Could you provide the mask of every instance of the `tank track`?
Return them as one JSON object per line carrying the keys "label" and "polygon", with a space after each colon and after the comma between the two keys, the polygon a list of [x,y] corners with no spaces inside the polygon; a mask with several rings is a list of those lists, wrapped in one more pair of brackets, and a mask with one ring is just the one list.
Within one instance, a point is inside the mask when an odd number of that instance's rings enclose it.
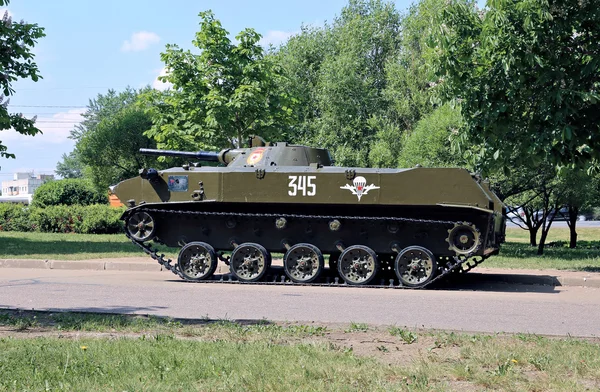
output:
{"label": "tank track", "polygon": [[[158,252],[158,249],[152,247],[149,241],[141,242],[134,239],[127,230],[124,230],[127,237],[166,270],[170,271],[188,283],[213,284],[275,285],[294,286],[348,287],[357,288],[415,289],[422,289],[428,287],[453,273],[466,273],[486,260],[490,256],[453,256],[450,261],[443,263],[438,263],[437,275],[424,285],[417,287],[409,287],[402,285],[398,279],[381,279],[379,285],[350,285],[344,282],[340,277],[322,276],[321,281],[306,283],[291,282],[281,268],[281,274],[267,275],[264,280],[253,282],[240,281],[234,278],[232,274],[213,275],[210,279],[198,281],[187,280],[180,270],[177,262]],[[342,216],[319,216],[295,214],[273,214],[269,213],[263,214],[220,212],[188,211],[144,208],[139,208],[132,211],[139,211],[192,216],[201,216],[214,215],[226,217],[253,217],[257,218],[272,217],[276,218],[331,219],[380,220],[432,224],[446,224],[453,225],[465,222],[388,217]],[[218,258],[229,266],[229,258],[223,257],[222,252],[217,252]],[[125,222],[132,212],[126,211],[122,218]],[[153,241],[160,243],[160,238]]]}

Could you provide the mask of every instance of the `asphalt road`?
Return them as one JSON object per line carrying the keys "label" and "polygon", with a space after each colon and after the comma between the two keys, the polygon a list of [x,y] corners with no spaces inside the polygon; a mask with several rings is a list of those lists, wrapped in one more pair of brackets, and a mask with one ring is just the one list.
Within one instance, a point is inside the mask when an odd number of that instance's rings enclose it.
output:
{"label": "asphalt road", "polygon": [[60,310],[147,314],[186,318],[201,318],[241,320],[260,320],[340,323],[359,322],[374,324],[485,332],[521,332],[553,335],[600,336],[600,289],[595,288],[524,285],[469,283],[467,287],[431,290],[402,290],[313,287],[251,286],[227,284],[196,284],[182,282],[167,272],[130,272],[18,269],[5,268],[0,270],[0,307],[43,310]]}

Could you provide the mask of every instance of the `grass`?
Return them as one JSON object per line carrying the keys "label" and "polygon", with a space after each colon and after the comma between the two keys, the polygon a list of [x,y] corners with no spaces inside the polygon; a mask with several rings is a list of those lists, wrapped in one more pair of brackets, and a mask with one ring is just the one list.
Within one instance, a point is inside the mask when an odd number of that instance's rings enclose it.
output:
{"label": "grass", "polygon": [[[600,228],[582,228],[578,230],[579,238],[578,249],[568,249],[569,232],[567,228],[551,228],[547,242],[548,246],[543,257],[537,256],[537,248],[528,245],[528,232],[517,228],[508,228],[507,233],[507,242],[502,246],[500,254],[487,260],[482,266],[501,268],[558,269],[600,272]],[[0,232],[0,259],[24,259],[79,260],[104,258],[145,257],[144,253],[123,235],[98,235]],[[176,256],[176,250],[162,247],[162,251],[172,258]]]}
{"label": "grass", "polygon": [[349,328],[345,330],[346,333],[357,332],[368,332],[369,328],[368,324],[363,323],[359,323],[351,322]]}
{"label": "grass", "polygon": [[507,233],[507,243],[503,244],[499,255],[489,258],[482,266],[488,267],[517,269],[521,268],[532,269],[557,269],[587,271],[592,272],[600,272],[600,228],[584,228],[578,229],[578,246],[574,249],[568,248],[569,242],[569,228],[551,228],[542,257],[537,255],[537,247],[529,246],[529,232],[516,228],[508,228]]}
{"label": "grass", "polygon": [[[600,343],[574,338],[552,338],[526,334],[473,334],[433,331],[419,331],[395,327],[384,330],[373,327],[336,330],[320,326],[278,325],[265,320],[247,325],[227,320],[207,320],[185,321],[166,318],[100,314],[0,311],[0,365],[0,390],[138,390],[325,391],[407,391],[484,390],[531,391],[561,390],[578,391],[600,389]],[[370,355],[358,355],[357,350],[362,342],[371,343],[372,349]],[[340,336],[349,338],[350,346],[340,343]],[[110,338],[98,333],[111,331]]]}
{"label": "grass", "polygon": [[83,339],[76,341],[52,338],[38,338],[30,340],[0,339],[2,367],[0,371],[0,389],[13,390],[104,390],[135,391],[165,390],[234,391],[302,391],[325,390],[383,391],[398,388],[397,371],[381,367],[375,360],[338,353],[321,344],[298,344],[291,346],[277,345],[264,341],[245,343],[221,341],[211,342],[178,340],[166,334],[134,339]]}
{"label": "grass", "polygon": [[416,333],[407,329],[396,327],[392,327],[389,329],[389,333],[393,336],[399,337],[402,341],[407,344],[411,344],[415,343],[418,339],[418,337]]}
{"label": "grass", "polygon": [[109,235],[95,234],[75,234],[53,233],[21,232],[0,232],[0,258],[5,259],[79,260],[107,258],[136,257],[146,256],[143,252],[122,234]]}

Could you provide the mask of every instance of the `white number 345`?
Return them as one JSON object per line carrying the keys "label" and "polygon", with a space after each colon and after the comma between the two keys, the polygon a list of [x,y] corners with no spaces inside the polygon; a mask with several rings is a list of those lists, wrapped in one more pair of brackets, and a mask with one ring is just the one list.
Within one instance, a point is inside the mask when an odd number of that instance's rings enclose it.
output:
{"label": "white number 345", "polygon": [[304,196],[316,196],[316,186],[313,182],[316,178],[316,176],[289,176],[289,185],[288,196],[295,196],[299,195]]}

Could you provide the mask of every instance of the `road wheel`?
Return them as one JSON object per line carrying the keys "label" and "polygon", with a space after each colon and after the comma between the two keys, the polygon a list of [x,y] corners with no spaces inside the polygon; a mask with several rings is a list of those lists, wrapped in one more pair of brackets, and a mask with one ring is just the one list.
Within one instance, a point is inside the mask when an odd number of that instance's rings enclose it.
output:
{"label": "road wheel", "polygon": [[197,281],[209,279],[214,273],[217,267],[218,261],[213,247],[207,243],[201,242],[192,242],[185,245],[180,251],[178,257],[178,266],[184,277],[187,280]]}
{"label": "road wheel", "polygon": [[368,284],[374,279],[379,267],[377,256],[373,250],[365,246],[359,245],[355,245],[347,248],[342,252],[338,260],[338,271],[343,280],[350,285],[364,285]]}
{"label": "road wheel", "polygon": [[418,246],[412,246],[404,249],[398,254],[395,260],[395,272],[402,285],[409,287],[424,287],[434,276],[437,269],[437,264],[434,256],[428,249]]}
{"label": "road wheel", "polygon": [[293,246],[287,251],[284,257],[284,269],[286,274],[293,282],[302,283],[309,283],[315,281],[320,275],[324,267],[324,260],[322,252],[315,246],[307,243],[301,243]]}
{"label": "road wheel", "polygon": [[235,248],[231,254],[230,265],[231,274],[239,280],[245,282],[252,282],[259,281],[266,273],[271,264],[271,256],[262,245],[254,243],[243,243]]}
{"label": "road wheel", "polygon": [[127,220],[126,225],[126,229],[131,237],[138,242],[144,242],[149,240],[153,238],[155,231],[155,222],[152,216],[148,213],[144,211],[139,211],[133,213]]}

